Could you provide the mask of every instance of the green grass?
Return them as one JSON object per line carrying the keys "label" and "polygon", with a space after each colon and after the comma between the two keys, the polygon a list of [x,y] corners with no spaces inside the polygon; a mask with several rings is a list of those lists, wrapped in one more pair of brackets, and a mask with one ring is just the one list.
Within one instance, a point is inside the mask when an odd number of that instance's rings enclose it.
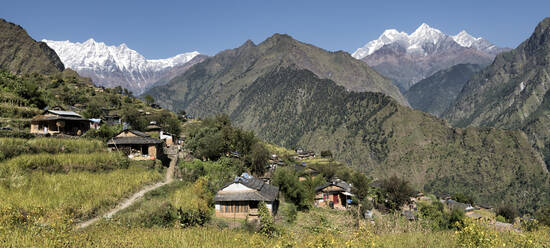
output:
{"label": "green grass", "polygon": [[45,153],[92,153],[106,150],[106,145],[102,142],[98,140],[88,139],[74,139],[52,138],[35,138],[31,139],[13,138],[0,138],[0,161],[14,157],[22,154]]}
{"label": "green grass", "polygon": [[143,227],[151,227],[156,226],[165,227],[177,225],[177,210],[182,209],[183,211],[203,209],[210,209],[209,205],[211,197],[205,190],[206,183],[203,179],[194,184],[188,182],[176,181],[148,193],[138,202],[132,206],[122,211],[114,217],[114,221],[122,224],[126,226]]}
{"label": "green grass", "polygon": [[126,169],[119,169],[97,173],[86,171],[71,171],[67,173],[54,173],[50,174],[39,171],[34,171],[19,175],[13,175],[9,178],[0,183],[0,207],[9,207],[25,209],[33,209],[37,208],[43,209],[45,217],[53,215],[59,211],[75,219],[86,219],[112,208],[123,198],[140,189],[145,185],[162,180],[163,175],[153,170],[149,170],[140,166],[131,166]]}
{"label": "green grass", "polygon": [[128,158],[121,153],[109,152],[96,152],[98,153],[81,154],[77,153],[59,154],[50,154],[46,153],[22,155],[7,161],[0,163],[0,176],[3,177],[19,175],[32,171],[39,171],[51,173],[57,173],[73,171],[92,171],[90,172],[127,168],[130,162]]}

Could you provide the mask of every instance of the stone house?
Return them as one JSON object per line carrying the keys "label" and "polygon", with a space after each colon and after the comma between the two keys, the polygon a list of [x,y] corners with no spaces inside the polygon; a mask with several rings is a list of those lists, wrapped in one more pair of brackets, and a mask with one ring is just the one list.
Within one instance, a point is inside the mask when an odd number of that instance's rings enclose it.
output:
{"label": "stone house", "polygon": [[30,132],[34,134],[43,135],[59,135],[80,136],[90,129],[90,120],[84,118],[80,115],[76,113],[71,111],[55,110],[47,110],[41,115],[35,116],[31,121],[31,127]]}
{"label": "stone house", "polygon": [[159,139],[153,138],[149,135],[135,130],[130,130],[126,129],[128,130],[124,130],[116,136],[110,139],[107,143],[108,147],[110,151],[122,151],[131,158],[136,159],[150,159],[154,160],[162,156],[162,146],[163,142]]}
{"label": "stone house", "polygon": [[214,197],[215,205],[215,212],[217,217],[238,218],[243,219],[245,218],[254,219],[258,217],[258,205],[260,202],[264,202],[272,215],[276,215],[279,203],[278,197],[279,195],[279,188],[275,186],[265,183],[263,180],[249,176],[245,172],[243,175],[234,179],[234,181],[221,188]]}

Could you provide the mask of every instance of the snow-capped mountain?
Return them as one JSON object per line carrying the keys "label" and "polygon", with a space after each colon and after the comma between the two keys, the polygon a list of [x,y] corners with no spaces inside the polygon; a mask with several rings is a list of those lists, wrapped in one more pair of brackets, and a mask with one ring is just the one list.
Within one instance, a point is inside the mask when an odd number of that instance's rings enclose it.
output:
{"label": "snow-capped mountain", "polygon": [[465,31],[463,31],[454,36],[448,35],[437,29],[423,23],[410,35],[404,32],[400,32],[394,29],[389,29],[383,32],[378,39],[369,42],[364,46],[355,51],[351,56],[366,62],[381,74],[393,80],[396,85],[403,91],[405,91],[417,82],[430,76],[437,71],[449,68],[455,65],[464,63],[479,64],[485,65],[491,63],[495,56],[506,49],[500,48],[480,37],[478,38],[472,36]]}
{"label": "snow-capped mountain", "polygon": [[485,39],[480,37],[476,38],[472,36],[465,31],[462,31],[456,35],[452,36],[445,34],[439,30],[431,27],[427,24],[423,23],[412,33],[410,35],[404,32],[400,32],[394,29],[385,30],[378,39],[368,42],[365,46],[358,49],[351,55],[357,59],[361,59],[370,55],[380,49],[385,45],[396,43],[404,47],[408,53],[424,53],[426,52],[423,47],[427,44],[436,44],[445,40],[449,37],[462,47],[473,48],[488,53],[492,53],[498,49],[497,47]]}
{"label": "snow-capped mountain", "polygon": [[187,64],[200,53],[195,51],[181,54],[165,59],[147,59],[136,51],[129,48],[124,43],[118,46],[109,46],[102,42],[97,42],[93,38],[81,43],[77,42],[63,41],[41,40],[49,45],[48,46],[54,49],[66,67],[75,70],[81,75],[87,77],[91,77],[96,84],[108,87],[112,87],[121,86],[130,90],[137,94],[141,94],[143,90],[164,76],[170,69]]}

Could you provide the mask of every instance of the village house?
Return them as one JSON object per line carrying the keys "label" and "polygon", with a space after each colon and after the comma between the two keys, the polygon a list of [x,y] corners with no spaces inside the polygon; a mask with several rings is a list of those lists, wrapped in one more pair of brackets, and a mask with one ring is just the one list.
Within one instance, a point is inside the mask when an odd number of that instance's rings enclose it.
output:
{"label": "village house", "polygon": [[311,151],[305,151],[302,149],[296,149],[297,156],[294,157],[294,158],[299,160],[312,159],[316,157],[316,156],[315,152]]}
{"label": "village house", "polygon": [[326,207],[343,210],[347,208],[351,199],[353,195],[351,192],[351,185],[342,180],[336,178],[331,182],[324,185],[320,186],[315,189],[316,194],[315,197],[315,205],[318,207]]}
{"label": "village house", "polygon": [[80,136],[90,129],[90,120],[84,118],[80,115],[76,113],[71,111],[55,110],[47,110],[41,115],[35,116],[31,121],[31,128],[30,132],[34,134],[43,135],[61,135]]}
{"label": "village house", "polygon": [[279,202],[278,198],[279,192],[279,188],[275,186],[266,183],[260,179],[252,177],[245,173],[239,177],[236,177],[233,182],[230,183],[221,188],[214,197],[216,216],[219,217],[238,218],[243,219],[245,218],[254,219],[258,218],[258,204],[263,201],[272,215],[276,215]]}
{"label": "village house", "polygon": [[110,151],[121,151],[125,153],[129,157],[136,160],[153,160],[159,158],[162,154],[162,141],[159,139],[153,138],[149,135],[138,131],[132,130],[124,130],[116,136],[108,141],[107,144]]}
{"label": "village house", "polygon": [[303,164],[298,164],[294,165],[294,169],[298,175],[299,181],[305,181],[307,177],[314,177],[320,174],[321,173],[317,170],[302,163]]}

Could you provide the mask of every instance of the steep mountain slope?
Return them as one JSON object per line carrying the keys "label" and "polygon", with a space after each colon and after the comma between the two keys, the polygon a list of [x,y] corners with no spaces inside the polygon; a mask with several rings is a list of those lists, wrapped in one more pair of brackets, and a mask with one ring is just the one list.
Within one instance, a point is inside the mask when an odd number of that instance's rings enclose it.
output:
{"label": "steep mountain slope", "polygon": [[40,73],[45,73],[49,74],[62,71],[65,69],[63,64],[55,52],[43,42],[38,42],[31,38],[21,26],[8,22],[4,19],[0,19],[0,68],[14,73],[21,74],[31,73],[35,72]]}
{"label": "steep mountain slope", "polygon": [[427,78],[420,81],[411,87],[405,94],[405,96],[413,108],[420,110],[424,112],[439,116],[453,103],[457,96],[461,91],[465,83],[476,73],[483,69],[484,66],[472,64],[459,64],[447,69],[445,69],[438,72]]}
{"label": "steep mountain slope", "polygon": [[453,37],[442,33],[439,29],[431,28],[428,24],[423,24],[410,35],[393,29],[386,30],[378,39],[370,42],[353,53],[353,57],[363,60],[383,75],[393,80],[396,85],[403,91],[408,90],[414,84],[440,70],[446,69],[457,64],[469,63],[486,65],[492,62],[495,55],[507,49],[499,48],[482,38],[476,38],[463,31]]}
{"label": "steep mountain slope", "polygon": [[186,63],[181,65],[175,66],[169,69],[168,71],[164,72],[162,77],[160,78],[155,82],[146,87],[145,86],[144,92],[154,87],[165,85],[169,83],[172,79],[184,73],[193,66],[205,60],[205,59],[209,57],[205,55],[198,55]]}
{"label": "steep mountain slope", "polygon": [[247,101],[241,103],[229,115],[236,124],[256,131],[260,137],[286,147],[303,147],[317,151],[331,150],[337,159],[362,170],[375,177],[384,178],[390,175],[405,176],[416,188],[436,192],[468,192],[479,197],[480,201],[492,204],[511,203],[525,209],[535,207],[541,199],[549,199],[548,176],[541,158],[531,147],[525,135],[519,131],[505,131],[488,128],[452,129],[444,121],[401,105],[383,94],[367,92],[351,92],[329,80],[321,79],[309,71],[290,68],[279,68],[259,78],[241,93]]}
{"label": "steep mountain slope", "polygon": [[294,65],[299,68],[308,69],[322,78],[328,78],[352,91],[362,91],[381,92],[392,97],[404,106],[408,104],[397,88],[363,62],[354,59],[346,52],[329,52],[314,46],[297,41],[287,35],[276,34],[258,45],[249,40],[238,48],[221,52],[215,56],[207,59],[203,62],[194,66],[184,74],[175,78],[171,82],[164,86],[154,88],[147,92],[155,97],[160,104],[175,109],[184,109],[199,115],[205,115],[234,110],[235,106],[241,101],[245,101],[240,92],[248,87],[254,80],[277,67]]}
{"label": "steep mountain slope", "polygon": [[197,51],[177,55],[172,58],[151,60],[147,59],[136,51],[129,48],[124,44],[117,46],[109,46],[102,42],[96,42],[92,38],[83,43],[66,41],[60,41],[42,40],[55,50],[67,68],[71,68],[83,76],[90,77],[96,84],[109,87],[121,86],[139,94],[163,77],[167,77],[170,69],[184,65],[198,55]]}
{"label": "steep mountain slope", "polygon": [[547,164],[550,164],[550,130],[547,125],[550,114],[550,107],[548,103],[550,96],[549,90],[550,86],[550,18],[545,18],[536,28],[532,36],[521,44],[514,50],[498,55],[493,64],[472,78],[466,85],[454,104],[444,116],[453,124],[460,127],[469,125],[478,126],[492,126],[510,129],[523,129],[530,136],[531,142],[545,154]]}

